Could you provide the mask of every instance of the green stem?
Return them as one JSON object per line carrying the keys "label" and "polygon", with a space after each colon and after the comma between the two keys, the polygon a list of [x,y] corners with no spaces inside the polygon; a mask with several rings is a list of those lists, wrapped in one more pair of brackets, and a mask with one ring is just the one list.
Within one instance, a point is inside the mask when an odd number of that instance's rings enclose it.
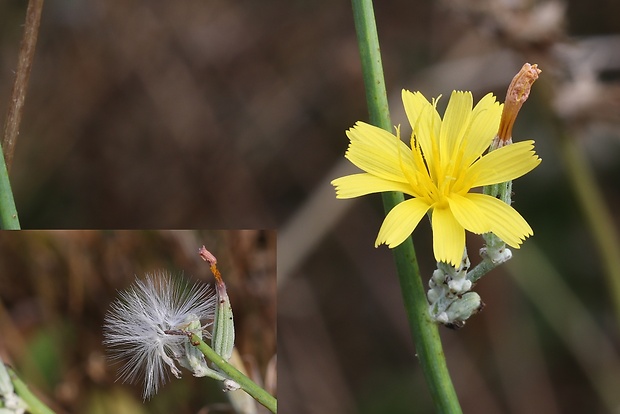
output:
{"label": "green stem", "polygon": [[[472,283],[476,283],[481,277],[492,270],[501,263],[494,263],[490,258],[486,257],[471,270],[467,273],[467,277]],[[498,240],[502,241],[491,233],[488,233],[489,237],[493,237]],[[487,237],[484,238],[489,244]]]}
{"label": "green stem", "polygon": [[[419,359],[436,408],[438,413],[462,413],[447,367],[437,326],[431,319],[428,310],[428,304],[417,261],[412,239],[410,237],[393,250],[407,316]],[[391,124],[374,13],[371,0],[352,0],[353,12],[360,53],[369,114],[371,123],[390,132]],[[386,213],[405,199],[403,194],[395,192],[382,193],[383,202]]]}
{"label": "green stem", "polygon": [[0,229],[9,230],[19,230],[20,226],[14,200],[4,156],[1,145],[0,147]]}
{"label": "green stem", "polygon": [[428,305],[425,294],[425,289],[422,282],[413,244],[410,237],[404,243],[394,249],[394,254],[405,307],[417,354],[437,412],[442,413],[462,413],[461,409],[447,366],[438,329],[438,325],[432,321],[429,314]]}
{"label": "green stem", "polygon": [[28,406],[28,412],[32,414],[54,414],[54,411],[49,408],[42,402],[31,392],[27,386],[17,375],[14,370],[7,366],[6,367],[14,387],[16,393]]}
{"label": "green stem", "polygon": [[192,333],[190,340],[193,345],[202,352],[205,357],[219,368],[231,379],[240,385],[240,387],[257,401],[268,409],[273,413],[277,413],[277,400],[229,363],[219,355],[199,337]]}
{"label": "green stem", "polygon": [[361,60],[367,103],[371,123],[388,131],[392,129],[381,58],[379,43],[372,2],[371,0],[353,0],[353,10],[354,20]]}

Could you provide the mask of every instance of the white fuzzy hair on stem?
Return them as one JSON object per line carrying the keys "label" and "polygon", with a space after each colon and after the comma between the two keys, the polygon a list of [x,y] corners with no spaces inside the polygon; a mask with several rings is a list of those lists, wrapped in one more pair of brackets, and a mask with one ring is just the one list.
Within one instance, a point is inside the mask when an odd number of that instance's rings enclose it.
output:
{"label": "white fuzzy hair on stem", "polygon": [[191,321],[209,321],[202,328],[202,336],[208,338],[209,334],[205,329],[213,320],[216,301],[212,288],[205,284],[195,284],[190,287],[185,281],[173,279],[165,270],[147,275],[143,281],[136,279],[135,283],[125,291],[120,292],[119,296],[105,316],[104,329],[104,344],[110,348],[111,360],[116,361],[126,361],[119,373],[119,379],[125,382],[135,383],[144,375],[144,400],[151,398],[166,381],[168,377],[164,364],[168,366],[175,377],[180,378],[181,372],[174,363],[185,355],[185,342],[189,339],[185,336],[167,334],[166,331],[184,329]]}

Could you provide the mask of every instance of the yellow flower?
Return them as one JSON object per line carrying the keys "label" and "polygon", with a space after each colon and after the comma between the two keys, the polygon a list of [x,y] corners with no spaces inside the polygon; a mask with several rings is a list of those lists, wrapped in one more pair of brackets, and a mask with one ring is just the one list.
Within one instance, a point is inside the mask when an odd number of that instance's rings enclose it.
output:
{"label": "yellow flower", "polygon": [[477,187],[501,183],[518,178],[535,168],[541,161],[533,150],[534,141],[525,141],[509,145],[483,155],[498,131],[502,108],[491,93],[483,97],[472,110],[473,100],[471,92],[452,92],[443,120],[436,109],[436,99],[431,103],[420,93],[403,90],[402,97],[407,116],[412,127],[411,148],[400,140],[400,129],[396,127],[396,135],[360,121],[347,132],[350,144],[345,157],[366,173],[350,175],[333,180],[338,198],[351,198],[378,192],[399,191],[412,197],[394,207],[386,217],[379,231],[375,246],[384,243],[391,248],[398,246],[410,235],[427,212],[431,212],[435,260],[457,266],[461,261],[465,246],[465,230],[478,234],[492,232],[513,248],[518,248],[525,238],[533,234],[531,227],[515,209],[494,197],[470,191]]}

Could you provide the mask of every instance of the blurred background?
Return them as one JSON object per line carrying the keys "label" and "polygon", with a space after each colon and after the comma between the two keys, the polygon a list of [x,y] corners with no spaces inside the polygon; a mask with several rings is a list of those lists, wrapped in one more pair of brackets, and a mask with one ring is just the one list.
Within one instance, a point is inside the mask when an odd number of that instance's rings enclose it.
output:
{"label": "blurred background", "polygon": [[[189,371],[183,370],[182,379],[177,380],[168,373],[168,380],[149,401],[142,401],[144,383],[126,384],[115,382],[122,364],[113,364],[106,358],[110,355],[102,344],[102,328],[104,316],[120,290],[124,290],[146,274],[163,270],[190,283],[215,283],[207,263],[198,256],[198,248],[204,244],[218,259],[217,265],[225,281],[234,311],[236,331],[236,345],[249,376],[275,393],[274,380],[276,369],[276,235],[275,231],[196,231],[174,230],[152,231],[28,230],[18,232],[0,231],[0,358],[14,367],[21,377],[56,413],[234,413],[230,403],[219,382],[206,378],[194,378]],[[252,414],[268,412],[257,408]]]}
{"label": "blurred background", "polygon": [[[383,216],[379,195],[352,201],[335,200],[329,180],[354,171],[343,158],[347,143],[344,131],[367,114],[350,2],[159,1],[125,2],[118,1],[54,2],[45,3],[36,55],[11,177],[23,228],[278,228],[278,304],[279,404],[282,413],[425,413],[433,411],[408,329],[390,250],[372,247]],[[534,139],[543,164],[514,183],[514,204],[536,232],[509,264],[484,277],[476,287],[487,307],[460,331],[441,330],[448,364],[465,412],[548,413],[617,412],[620,406],[619,320],[606,265],[586,210],[599,204],[595,196],[578,197],[574,184],[590,176],[577,168],[573,155],[590,168],[597,190],[609,219],[601,227],[617,234],[620,193],[620,3],[614,0],[413,1],[381,1],[375,7],[393,123],[407,127],[399,96],[402,88],[422,91],[428,98],[460,89],[472,90],[476,100],[491,90],[503,101],[508,84],[524,62],[537,63],[543,71],[512,132],[515,140]],[[25,12],[23,2],[0,2],[0,114],[6,113]],[[423,222],[413,235],[422,271],[427,279],[434,268],[429,225]],[[474,235],[467,241],[473,263],[482,239]]]}

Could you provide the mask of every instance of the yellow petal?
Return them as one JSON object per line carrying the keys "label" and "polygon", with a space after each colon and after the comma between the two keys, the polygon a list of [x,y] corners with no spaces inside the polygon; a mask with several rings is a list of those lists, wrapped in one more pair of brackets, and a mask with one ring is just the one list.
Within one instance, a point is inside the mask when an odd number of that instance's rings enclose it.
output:
{"label": "yellow petal", "polygon": [[431,160],[435,155],[434,145],[437,149],[437,139],[439,136],[442,120],[435,107],[419,92],[412,93],[406,90],[402,90],[402,97],[405,110],[413,132],[426,158]]}
{"label": "yellow petal", "polygon": [[[411,150],[394,135],[382,129],[359,121],[354,127],[347,131],[347,135],[351,142],[346,154],[346,158],[350,160],[356,166],[365,171],[387,180],[403,182],[407,181],[401,169],[401,162],[399,159],[399,150],[407,153]],[[404,157],[403,163],[406,168],[413,168],[411,161],[409,157]]]}
{"label": "yellow petal", "polygon": [[468,166],[479,157],[489,146],[498,131],[503,105],[496,101],[495,96],[491,92],[481,99],[472,111],[471,123],[464,149],[464,165]]}
{"label": "yellow petal", "polygon": [[541,160],[533,150],[534,146],[534,141],[522,141],[498,149],[489,153],[484,156],[470,167],[467,174],[474,180],[470,186],[475,187],[500,183],[518,178],[532,170],[540,164]]}
{"label": "yellow petal", "polygon": [[469,124],[472,111],[472,106],[473,100],[471,92],[453,91],[452,93],[442,122],[440,134],[440,152],[442,160],[447,163],[453,162]]}
{"label": "yellow petal", "polygon": [[400,203],[393,208],[387,215],[380,229],[375,243],[375,247],[383,243],[387,244],[391,249],[401,244],[413,231],[430,207],[423,199],[413,198]]}
{"label": "yellow petal", "polygon": [[490,231],[512,247],[519,248],[520,244],[529,236],[533,235],[533,231],[529,225],[521,215],[513,208],[502,201],[488,195],[471,193],[467,196],[477,204],[479,208],[483,211],[490,225]]}
{"label": "yellow petal", "polygon": [[461,226],[473,233],[478,234],[482,234],[490,231],[490,225],[483,211],[482,212],[476,203],[468,197],[470,194],[463,196],[456,194],[451,194],[448,198],[450,209]]}
{"label": "yellow petal", "polygon": [[465,247],[465,233],[464,229],[455,218],[449,208],[445,208],[441,209],[435,208],[432,213],[433,247],[436,260],[446,262],[454,266],[458,266],[462,259]]}
{"label": "yellow petal", "polygon": [[342,199],[352,198],[374,193],[389,191],[397,191],[407,193],[411,193],[411,187],[407,184],[383,179],[367,173],[362,173],[341,177],[333,180],[331,184],[335,187],[337,198]]}
{"label": "yellow petal", "polygon": [[431,103],[425,98],[421,92],[413,92],[403,89],[401,94],[405,111],[408,119],[413,130],[416,125],[420,116],[428,107],[432,107]]}

